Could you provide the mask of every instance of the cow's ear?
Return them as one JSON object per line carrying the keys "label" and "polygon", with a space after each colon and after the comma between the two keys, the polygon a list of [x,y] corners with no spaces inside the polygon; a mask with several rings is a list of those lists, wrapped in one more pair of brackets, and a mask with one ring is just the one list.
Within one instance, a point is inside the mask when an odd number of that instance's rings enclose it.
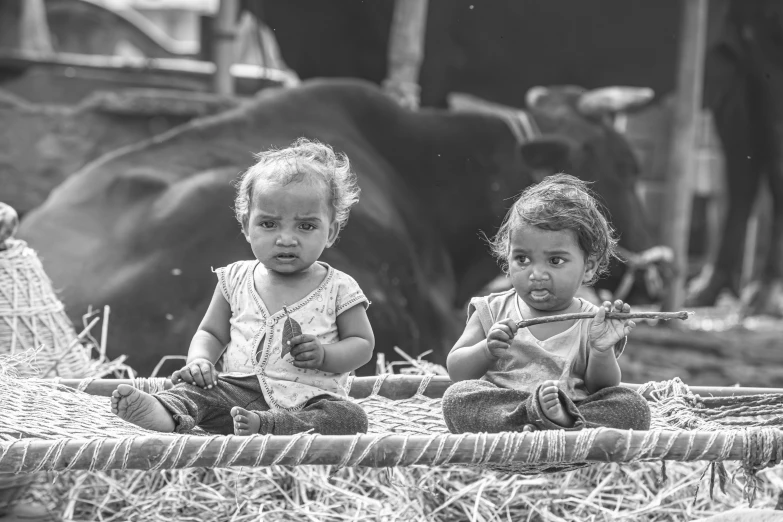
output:
{"label": "cow's ear", "polygon": [[571,157],[576,148],[576,144],[572,141],[562,136],[542,136],[520,145],[520,152],[525,163],[530,167],[534,169],[550,169],[556,171],[566,170],[569,166]]}

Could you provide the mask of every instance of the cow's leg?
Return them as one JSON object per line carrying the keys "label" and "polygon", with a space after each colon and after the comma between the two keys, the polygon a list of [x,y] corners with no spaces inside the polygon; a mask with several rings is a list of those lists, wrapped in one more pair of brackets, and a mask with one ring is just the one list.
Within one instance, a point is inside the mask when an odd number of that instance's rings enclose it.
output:
{"label": "cow's leg", "polygon": [[691,283],[687,302],[688,306],[709,306],[714,304],[720,292],[727,287],[738,293],[738,282],[746,233],[746,227],[760,184],[764,160],[759,138],[760,129],[750,124],[759,110],[755,108],[747,79],[736,79],[735,85],[727,86],[727,91],[711,107],[724,154],[728,199],[728,208],[717,257],[713,265],[706,266],[699,277]]}

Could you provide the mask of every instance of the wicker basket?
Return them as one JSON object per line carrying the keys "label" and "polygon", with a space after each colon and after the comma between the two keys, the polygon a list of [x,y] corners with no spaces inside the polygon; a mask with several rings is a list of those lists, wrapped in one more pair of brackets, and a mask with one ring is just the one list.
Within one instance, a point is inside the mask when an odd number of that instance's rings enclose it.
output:
{"label": "wicker basket", "polygon": [[35,362],[20,365],[17,369],[21,374],[35,373],[36,368],[46,373],[49,369],[54,368],[49,376],[72,377],[84,376],[89,367],[90,353],[78,340],[74,329],[65,313],[63,303],[59,301],[36,253],[21,240],[10,239],[6,241],[7,248],[0,251],[0,354],[10,355],[37,352]]}

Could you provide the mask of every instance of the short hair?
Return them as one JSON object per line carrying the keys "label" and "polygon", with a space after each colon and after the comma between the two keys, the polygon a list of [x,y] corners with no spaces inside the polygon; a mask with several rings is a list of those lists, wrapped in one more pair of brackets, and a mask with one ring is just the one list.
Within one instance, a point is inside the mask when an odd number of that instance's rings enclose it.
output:
{"label": "short hair", "polygon": [[597,267],[594,277],[586,284],[592,284],[607,271],[611,257],[617,257],[617,240],[614,229],[602,212],[599,203],[586,182],[573,176],[561,173],[545,177],[542,181],[526,188],[520,195],[508,212],[498,232],[489,242],[493,254],[499,261],[504,271],[508,269],[509,244],[511,232],[519,226],[533,226],[546,230],[558,231],[568,229],[575,232],[579,246],[585,254],[585,258],[594,257]]}
{"label": "short hair", "polygon": [[256,154],[257,162],[238,177],[235,183],[237,190],[234,207],[236,217],[243,229],[248,225],[249,213],[256,181],[262,178],[284,185],[295,182],[300,182],[307,179],[322,182],[326,188],[333,217],[342,231],[347,222],[351,208],[358,202],[360,191],[355,173],[351,169],[348,157],[342,153],[335,153],[332,147],[319,141],[299,138],[286,148],[280,149],[273,148]]}

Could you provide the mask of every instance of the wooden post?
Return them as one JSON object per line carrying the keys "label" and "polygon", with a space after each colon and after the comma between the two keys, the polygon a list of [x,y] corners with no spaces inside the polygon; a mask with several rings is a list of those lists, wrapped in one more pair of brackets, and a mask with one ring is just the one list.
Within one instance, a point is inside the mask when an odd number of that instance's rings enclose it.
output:
{"label": "wooden post", "polygon": [[685,301],[685,281],[688,264],[687,254],[692,202],[692,171],[694,166],[697,127],[702,103],[703,75],[707,25],[707,0],[681,0],[683,8],[680,32],[680,45],[676,95],[673,122],[662,228],[664,240],[674,251],[676,275],[671,282],[663,302],[663,310],[678,310]]}
{"label": "wooden post", "polygon": [[36,52],[49,53],[53,52],[44,2],[43,0],[23,0],[20,21],[19,44],[19,48],[24,51],[32,51]]}
{"label": "wooden post", "polygon": [[404,107],[415,110],[419,107],[419,98],[420,88],[418,83],[419,71],[423,58],[428,4],[428,0],[396,0],[390,34],[390,40],[388,50],[388,75],[383,84],[384,90]]}
{"label": "wooden post", "polygon": [[233,78],[230,70],[235,57],[235,46],[236,24],[238,8],[238,0],[220,0],[218,11],[214,21],[212,40],[213,44],[212,54],[215,65],[214,90],[217,94],[230,95],[234,94]]}

